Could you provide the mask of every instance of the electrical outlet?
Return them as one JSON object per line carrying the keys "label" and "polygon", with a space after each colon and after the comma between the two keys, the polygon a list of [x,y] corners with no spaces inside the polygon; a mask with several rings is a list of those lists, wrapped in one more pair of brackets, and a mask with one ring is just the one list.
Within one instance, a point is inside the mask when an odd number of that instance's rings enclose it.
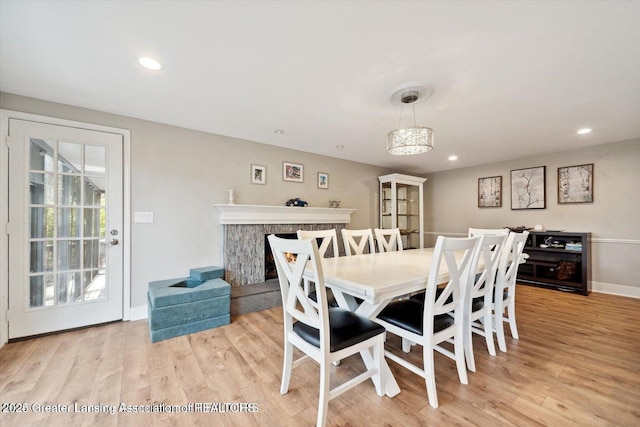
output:
{"label": "electrical outlet", "polygon": [[137,223],[153,223],[154,219],[153,218],[153,212],[135,212],[134,215],[134,222]]}

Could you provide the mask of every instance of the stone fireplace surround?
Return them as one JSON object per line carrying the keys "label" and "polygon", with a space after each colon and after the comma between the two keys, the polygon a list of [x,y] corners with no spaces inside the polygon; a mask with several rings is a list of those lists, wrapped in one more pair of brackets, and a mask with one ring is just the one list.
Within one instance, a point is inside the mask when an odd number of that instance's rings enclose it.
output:
{"label": "stone fireplace surround", "polygon": [[[335,228],[339,237],[340,230],[350,223],[350,216],[356,209],[273,206],[224,204],[216,206],[220,215],[220,222],[224,227],[224,257],[225,279],[233,287],[264,283],[265,236],[274,233],[294,233],[298,230],[320,230]],[[344,253],[342,242],[338,237],[340,252]]]}

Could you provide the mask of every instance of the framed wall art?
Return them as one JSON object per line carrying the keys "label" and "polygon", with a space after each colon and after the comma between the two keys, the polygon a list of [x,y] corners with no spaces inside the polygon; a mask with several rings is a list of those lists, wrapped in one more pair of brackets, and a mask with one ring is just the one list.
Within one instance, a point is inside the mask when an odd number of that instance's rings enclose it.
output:
{"label": "framed wall art", "polygon": [[318,178],[317,185],[319,189],[328,189],[329,187],[329,174],[324,172],[318,172]]}
{"label": "framed wall art", "polygon": [[520,169],[511,171],[511,210],[530,209],[546,209],[546,166],[541,166],[532,168]]}
{"label": "framed wall art", "polygon": [[493,177],[478,178],[478,207],[502,207],[502,176],[495,176]]}
{"label": "framed wall art", "polygon": [[251,165],[251,183],[254,184],[259,184],[263,185],[266,184],[266,166],[256,165]]}
{"label": "framed wall art", "polygon": [[297,182],[301,183],[304,182],[303,168],[303,164],[298,164],[284,161],[283,164],[283,180],[286,181]]}
{"label": "framed wall art", "polygon": [[582,165],[563,167],[558,167],[558,204],[581,203],[593,203],[593,183],[594,164],[584,164]]}

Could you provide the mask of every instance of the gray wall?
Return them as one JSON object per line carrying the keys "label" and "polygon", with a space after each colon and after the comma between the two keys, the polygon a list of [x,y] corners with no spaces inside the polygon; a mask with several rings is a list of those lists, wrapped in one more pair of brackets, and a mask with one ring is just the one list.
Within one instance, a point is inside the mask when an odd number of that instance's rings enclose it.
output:
{"label": "gray wall", "polygon": [[[131,130],[131,211],[150,211],[154,213],[154,224],[132,224],[130,240],[132,250],[131,283],[131,307],[145,307],[148,281],[186,276],[190,268],[211,265],[223,265],[222,229],[217,222],[215,204],[227,203],[228,197],[227,189],[234,189],[236,203],[245,204],[284,205],[289,198],[300,197],[312,206],[329,207],[329,200],[341,200],[341,207],[357,209],[348,228],[365,228],[377,225],[377,210],[378,176],[392,172],[388,169],[201,132],[182,128],[4,93],[0,95],[0,108],[17,111]],[[282,160],[304,164],[304,183],[282,182]],[[250,164],[259,164],[267,167],[267,185],[250,184]],[[330,177],[330,189],[317,189],[317,171],[327,172]]]}
{"label": "gray wall", "polygon": [[[468,227],[489,228],[524,225],[531,228],[538,223],[548,229],[562,229],[575,232],[592,232],[592,262],[594,290],[640,296],[640,286],[635,267],[640,260],[640,139],[601,145],[540,156],[430,174],[425,185],[426,228],[429,232],[427,243],[433,243],[435,234],[447,234],[466,233]],[[546,165],[546,209],[526,210],[510,210],[510,170]],[[577,165],[594,163],[594,202],[586,204],[557,204],[557,167]],[[477,189],[478,177],[503,176],[503,206],[499,208],[477,208]]]}

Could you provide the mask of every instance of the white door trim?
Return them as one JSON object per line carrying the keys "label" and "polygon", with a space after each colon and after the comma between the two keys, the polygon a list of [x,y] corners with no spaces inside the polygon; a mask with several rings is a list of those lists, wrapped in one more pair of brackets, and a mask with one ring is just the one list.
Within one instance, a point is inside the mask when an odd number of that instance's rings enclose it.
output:
{"label": "white door trim", "polygon": [[8,242],[7,233],[9,189],[8,164],[9,159],[7,144],[7,139],[9,128],[9,119],[15,119],[106,132],[122,135],[124,144],[123,151],[123,235],[128,237],[123,244],[123,320],[130,320],[131,300],[131,235],[130,150],[130,130],[86,123],[8,110],[0,109],[0,247],[0,348],[8,341],[8,333],[7,312],[9,308],[8,301]]}

